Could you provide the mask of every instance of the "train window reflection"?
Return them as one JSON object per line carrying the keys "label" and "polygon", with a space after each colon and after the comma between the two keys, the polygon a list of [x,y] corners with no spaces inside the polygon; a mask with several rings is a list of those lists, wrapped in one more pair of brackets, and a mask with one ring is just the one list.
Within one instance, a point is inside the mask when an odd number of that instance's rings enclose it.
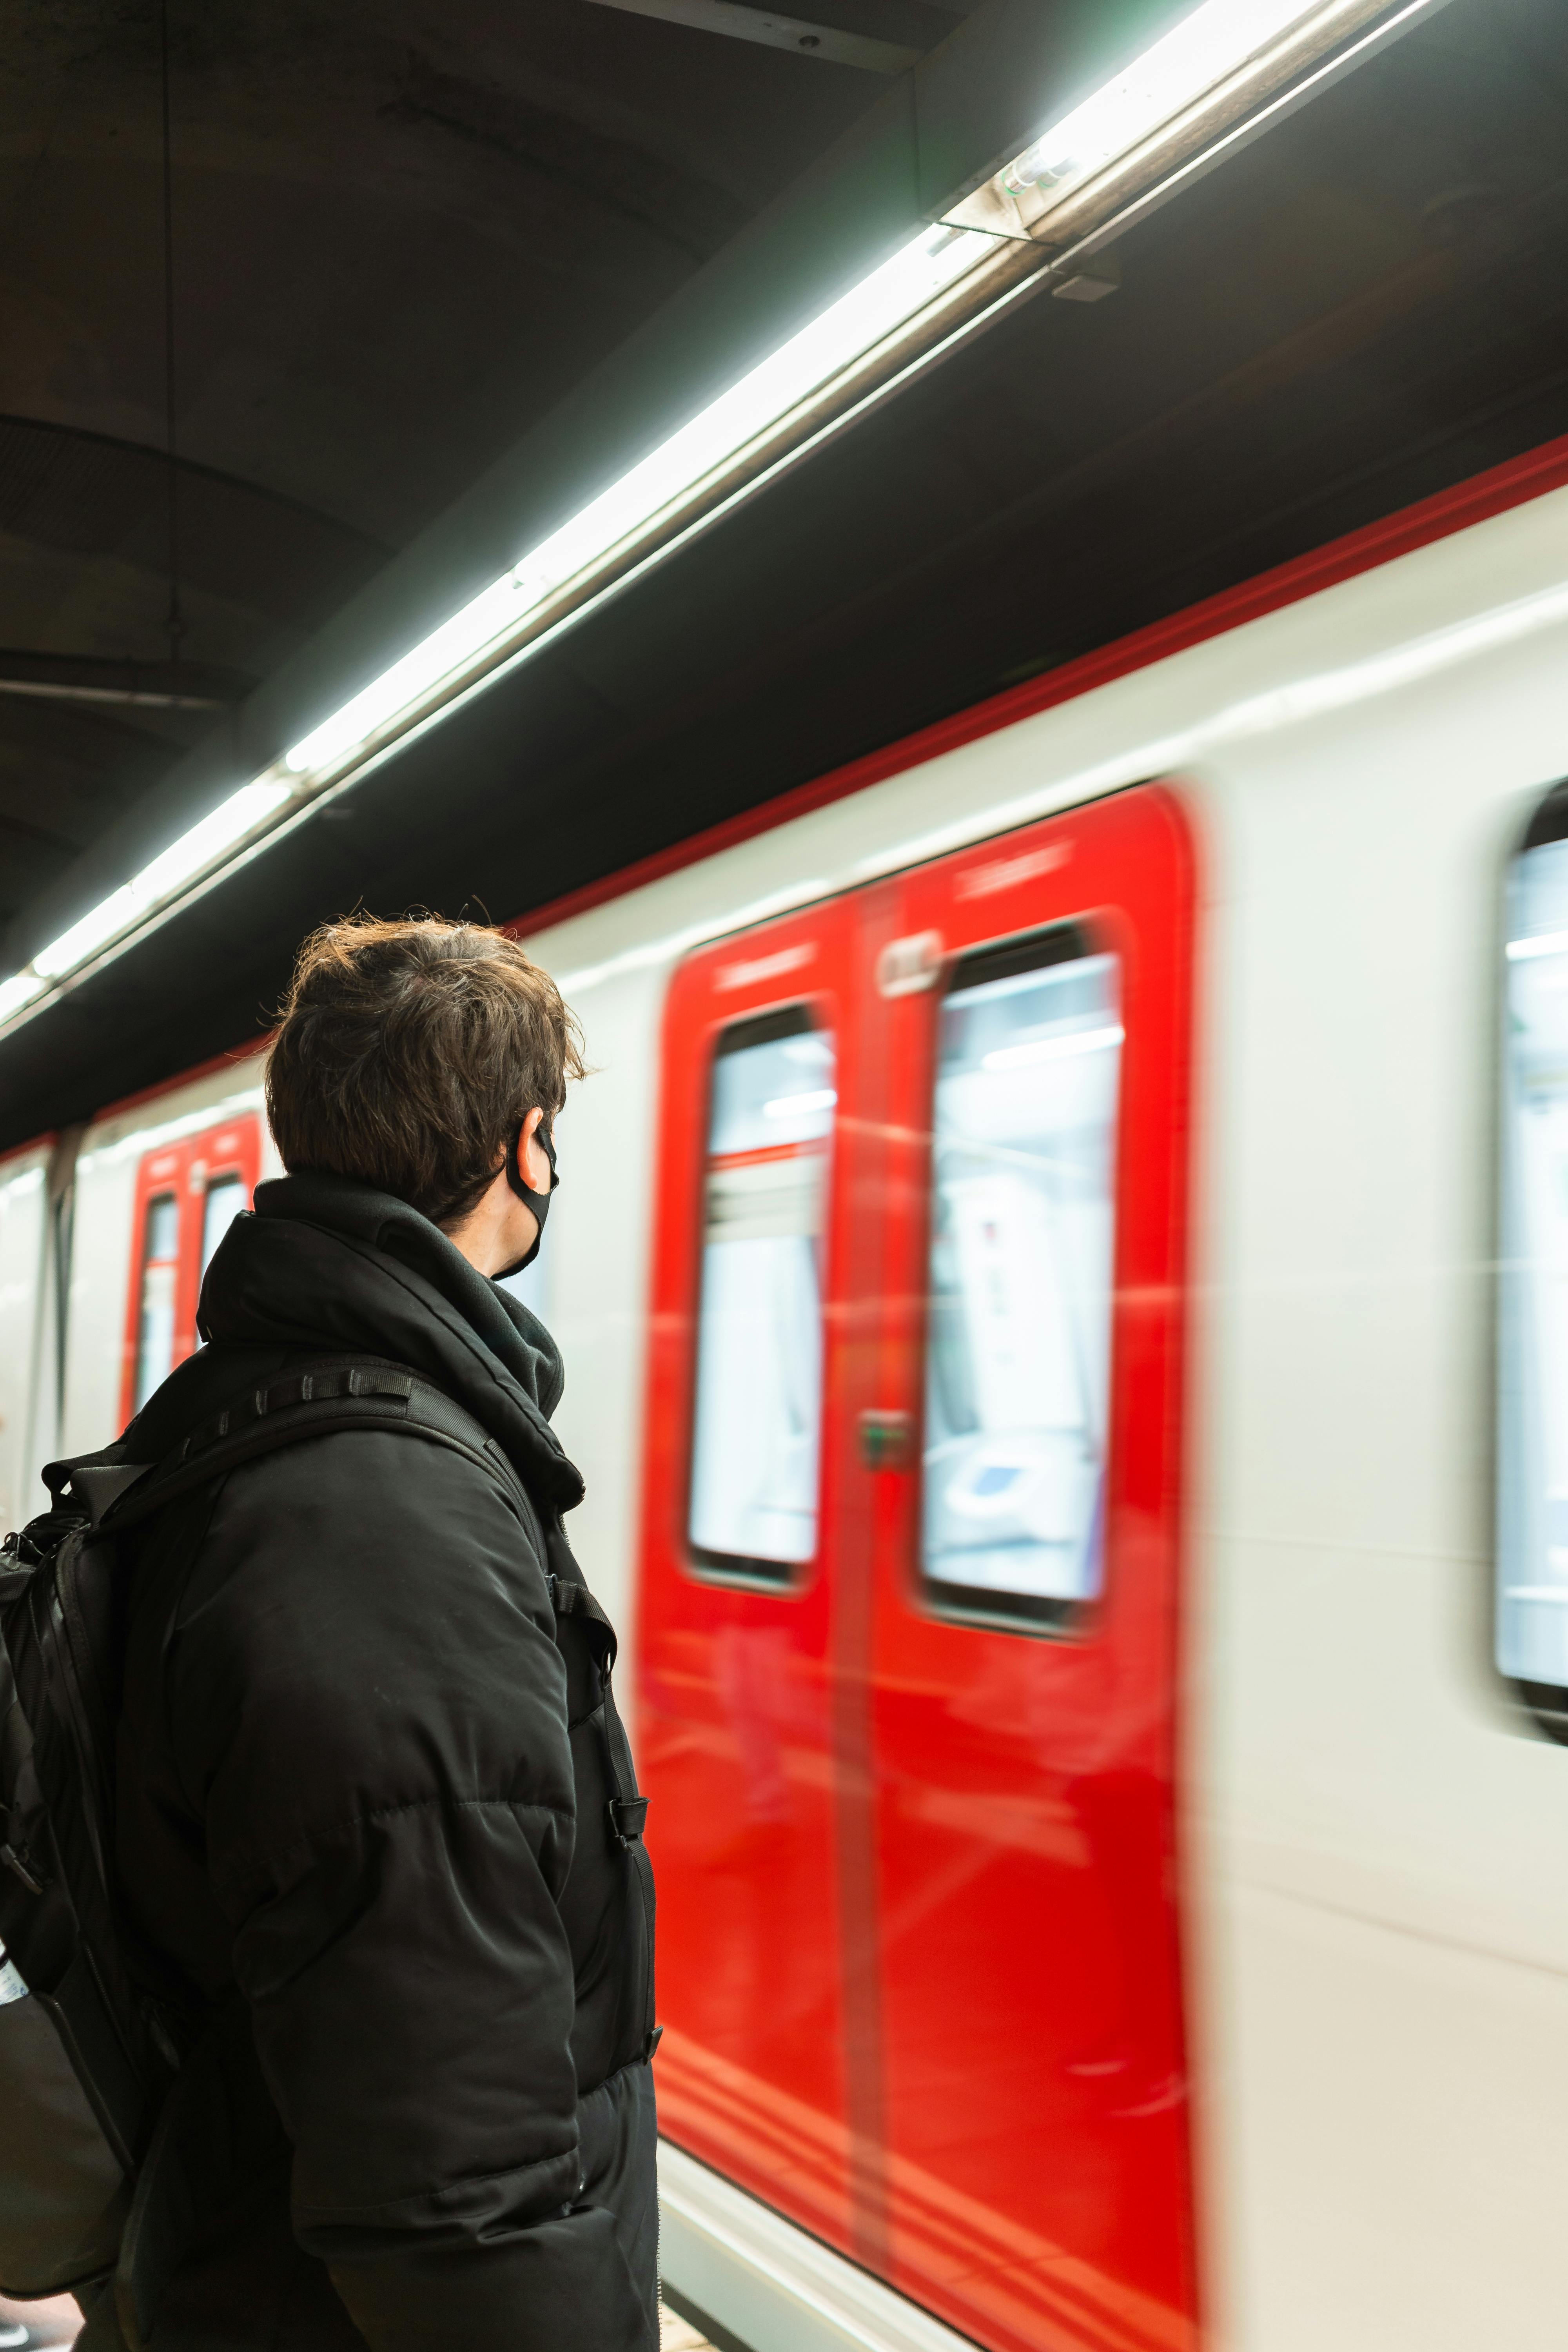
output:
{"label": "train window reflection", "polygon": [[153,1196],[147,1203],[144,1226],[134,1406],[138,1412],[173,1369],[178,1255],[178,1209],[173,1193]]}
{"label": "train window reflection", "polygon": [[[1546,1692],[1552,1714],[1560,1713],[1568,1686],[1568,838],[1539,839],[1514,861],[1509,883],[1500,1306],[1497,1656],[1505,1675]],[[1531,831],[1568,834],[1568,796],[1560,790],[1542,808]]]}
{"label": "train window reflection", "polygon": [[721,1034],[712,1066],[705,1183],[689,1536],[695,1560],[710,1570],[780,1580],[816,1554],[823,1350],[822,1262],[828,1153],[836,1100],[836,1039],[797,1007],[738,1023]]}
{"label": "train window reflection", "polygon": [[1067,926],[963,960],[940,1009],[934,1107],[921,1547],[927,1594],[942,1607],[1042,1623],[1067,1623],[1100,1591],[1112,1291],[1115,1149],[1121,1053],[1119,960]]}
{"label": "train window reflection", "polygon": [[204,1276],[218,1245],[235,1217],[246,1208],[247,1187],[241,1176],[233,1174],[220,1177],[207,1186],[204,1206],[201,1271]]}

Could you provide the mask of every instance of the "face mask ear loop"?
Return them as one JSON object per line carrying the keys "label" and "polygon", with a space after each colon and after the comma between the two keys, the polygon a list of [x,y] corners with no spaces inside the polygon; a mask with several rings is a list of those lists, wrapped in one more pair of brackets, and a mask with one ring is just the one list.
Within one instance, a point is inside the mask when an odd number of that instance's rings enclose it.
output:
{"label": "face mask ear loop", "polygon": [[536,1192],[523,1179],[521,1167],[521,1151],[526,1118],[519,1125],[510,1140],[505,1163],[509,1184],[514,1194],[524,1202],[533,1213],[538,1229],[532,1244],[521,1258],[503,1270],[501,1278],[508,1278],[526,1268],[538,1256],[551,1199],[560,1181],[553,1142],[548,1123],[542,1120],[535,1136],[546,1156],[551,1168],[551,1184],[548,1192]]}
{"label": "face mask ear loop", "polygon": [[546,1211],[540,1203],[546,1204],[560,1182],[554,1144],[549,1125],[542,1120],[536,1133],[536,1139],[546,1155],[551,1170],[550,1190],[542,1195],[528,1185],[522,1176],[521,1166],[521,1151],[526,1118],[515,1129],[510,1143],[505,1162],[510,1188],[532,1209],[542,1223]]}

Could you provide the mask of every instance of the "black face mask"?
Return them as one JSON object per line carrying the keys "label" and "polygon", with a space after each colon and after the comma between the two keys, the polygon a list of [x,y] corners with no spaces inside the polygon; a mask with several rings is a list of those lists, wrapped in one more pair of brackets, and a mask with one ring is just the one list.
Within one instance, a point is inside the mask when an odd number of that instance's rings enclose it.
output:
{"label": "black face mask", "polygon": [[532,1211],[539,1229],[532,1245],[519,1260],[500,1270],[498,1279],[510,1278],[532,1263],[539,1252],[552,1196],[559,1182],[554,1145],[548,1123],[542,1121],[535,1134],[551,1167],[551,1188],[542,1194],[529,1187],[522,1177],[520,1158],[525,1120],[521,1123],[511,1140],[505,1163],[510,1189]]}

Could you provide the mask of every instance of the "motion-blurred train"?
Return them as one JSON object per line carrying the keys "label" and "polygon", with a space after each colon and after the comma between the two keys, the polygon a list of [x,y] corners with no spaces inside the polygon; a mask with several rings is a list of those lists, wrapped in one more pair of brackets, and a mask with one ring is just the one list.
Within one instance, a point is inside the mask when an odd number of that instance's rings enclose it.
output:
{"label": "motion-blurred train", "polygon": [[[561,1123],[562,1194],[525,1291],[564,1343],[563,1438],[589,1480],[575,1541],[623,1632],[660,1885],[665,2271],[679,2298],[757,2352],[1452,2352],[1563,2342],[1568,2319],[1568,444],[1558,444],[978,709],[519,927],[579,1010],[596,1068]],[[202,1265],[273,1157],[253,1051],[105,1112],[76,1143],[45,1138],[0,1164],[0,1481],[7,1524],[31,1513],[41,1459],[103,1443],[195,1339]]]}

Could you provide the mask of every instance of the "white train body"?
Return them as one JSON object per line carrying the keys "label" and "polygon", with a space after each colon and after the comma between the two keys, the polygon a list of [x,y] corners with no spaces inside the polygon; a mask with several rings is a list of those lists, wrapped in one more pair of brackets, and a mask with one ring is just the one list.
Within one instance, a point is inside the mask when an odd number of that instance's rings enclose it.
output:
{"label": "white train body", "polygon": [[[562,1187],[532,1295],[563,1346],[569,1378],[557,1424],[589,1487],[574,1540],[626,1633],[637,1616],[664,1009],[676,968],[711,940],[1158,777],[1184,809],[1196,852],[1196,1029],[1187,1332],[1178,1807],[1201,2341],[1234,2352],[1442,2352],[1558,2341],[1568,2304],[1568,1755],[1543,1736],[1492,1663],[1497,1178],[1502,885],[1532,807],[1568,770],[1568,488],[1549,488],[1042,708],[956,730],[875,781],[523,936],[576,1006],[595,1069],[561,1121]],[[78,1157],[60,1399],[47,1144],[0,1163],[0,1488],[16,1520],[44,1456],[103,1444],[121,1425],[140,1175],[151,1153],[258,1110],[255,1058],[178,1084],[91,1127]],[[670,2244],[694,2266],[689,2294],[763,2340],[773,2325],[733,2279],[775,2260],[792,2314],[784,2344],[956,2342],[895,2297],[857,2305],[858,2273],[736,2197],[728,2243],[690,2167]],[[1037,2336],[1041,2346],[1157,2341],[1106,2324]]]}

